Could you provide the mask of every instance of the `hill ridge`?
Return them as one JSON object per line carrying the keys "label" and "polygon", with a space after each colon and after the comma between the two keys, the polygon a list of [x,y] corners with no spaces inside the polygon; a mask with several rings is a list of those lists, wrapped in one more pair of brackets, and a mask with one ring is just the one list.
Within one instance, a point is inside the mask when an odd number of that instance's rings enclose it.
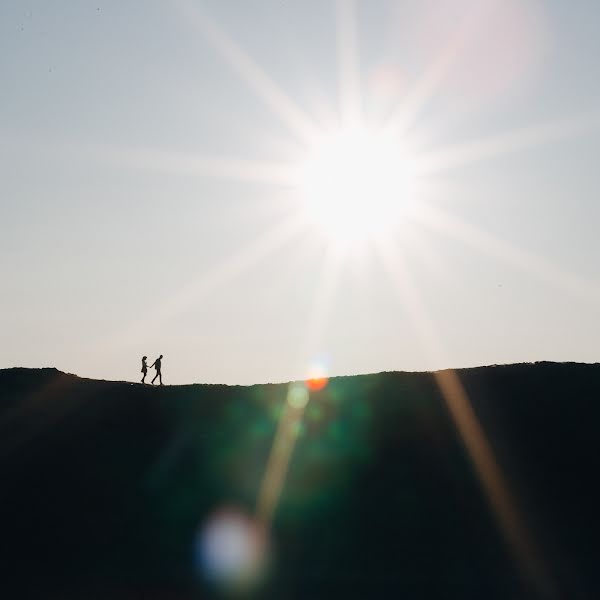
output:
{"label": "hill ridge", "polygon": [[[0,369],[0,529],[3,533],[5,577],[0,586],[6,597],[107,598],[167,598],[218,597],[195,553],[198,534],[216,512],[232,504],[252,516],[278,428],[286,409],[289,383],[230,386],[223,384],[194,384],[161,387],[81,378],[53,369]],[[256,598],[359,598],[398,595],[423,598],[538,598],[540,591],[523,578],[493,516],[479,480],[432,373],[386,372],[333,378],[325,389],[311,395],[295,430],[297,436],[272,525],[274,564]],[[600,423],[600,364],[537,362],[455,370],[522,513],[540,548],[559,598],[591,598],[600,595],[599,565],[600,494],[593,478],[600,468],[597,428]]]}
{"label": "hill ridge", "polygon": [[[451,371],[459,373],[466,373],[483,369],[506,368],[546,365],[567,366],[599,366],[600,362],[562,361],[541,360],[528,362],[486,364],[463,367],[446,367],[430,371],[424,370],[418,371],[388,370],[350,374],[332,374],[328,379],[333,380],[351,377],[364,377],[390,374],[407,375],[419,375],[440,373]],[[0,368],[0,375],[4,372],[43,373],[55,373],[72,377],[85,381],[130,384],[151,387],[160,387],[149,383],[142,384],[138,381],[134,381],[114,379],[99,379],[92,377],[88,377],[62,370],[56,367],[28,367],[15,366],[11,367]],[[246,387],[265,385],[287,385],[304,381],[301,379],[292,380],[259,382],[244,384],[232,384],[224,382],[196,382],[171,384],[166,382],[162,387],[213,386]]]}

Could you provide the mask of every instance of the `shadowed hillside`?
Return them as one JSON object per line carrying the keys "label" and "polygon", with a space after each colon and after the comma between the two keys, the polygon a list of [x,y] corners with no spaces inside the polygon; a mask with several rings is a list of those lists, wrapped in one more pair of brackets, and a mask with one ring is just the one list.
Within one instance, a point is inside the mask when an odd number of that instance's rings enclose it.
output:
{"label": "shadowed hillside", "polygon": [[[226,386],[197,385],[156,388],[135,384],[86,380],[51,369],[11,369],[0,371],[0,524],[3,571],[0,594],[7,598],[210,598],[225,595],[210,582],[197,553],[198,533],[216,511],[230,505],[253,515],[278,423],[286,403],[289,385]],[[535,598],[540,594],[517,566],[432,374],[389,373],[332,379],[324,390],[312,394],[295,428],[296,441],[270,530],[271,561],[262,582],[248,596],[260,598],[306,599],[311,598]],[[600,462],[600,365],[538,363],[457,371],[516,501],[517,507],[540,551],[556,598],[600,598],[600,531],[598,477]]]}

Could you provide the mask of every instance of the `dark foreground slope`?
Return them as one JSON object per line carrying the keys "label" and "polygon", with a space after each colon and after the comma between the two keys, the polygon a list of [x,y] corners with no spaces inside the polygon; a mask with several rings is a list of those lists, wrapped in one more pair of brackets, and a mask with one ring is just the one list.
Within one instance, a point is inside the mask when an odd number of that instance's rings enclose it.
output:
{"label": "dark foreground slope", "polygon": [[[207,582],[194,553],[198,531],[216,509],[233,505],[252,513],[288,388],[284,385],[237,387],[199,385],[157,388],[131,384],[85,380],[53,370],[0,370],[0,498],[1,598],[205,598],[219,595]],[[272,528],[272,562],[266,579],[253,595],[262,598],[536,598],[536,591],[521,577],[500,533],[467,454],[431,374],[390,373],[334,379],[324,391],[313,394],[307,407]],[[558,598],[600,598],[600,495],[596,482],[599,473],[600,365],[539,363],[458,371],[527,523],[542,551]]]}

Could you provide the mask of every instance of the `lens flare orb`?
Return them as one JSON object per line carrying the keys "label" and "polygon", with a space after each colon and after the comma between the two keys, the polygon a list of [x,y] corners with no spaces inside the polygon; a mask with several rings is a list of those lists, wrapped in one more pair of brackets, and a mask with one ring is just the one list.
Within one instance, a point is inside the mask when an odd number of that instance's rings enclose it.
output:
{"label": "lens flare orb", "polygon": [[288,390],[287,398],[287,402],[295,409],[300,410],[305,408],[309,400],[309,394],[305,386],[301,384],[296,383],[292,383]]}
{"label": "lens flare orb", "polygon": [[200,571],[208,581],[222,587],[231,588],[247,587],[256,583],[264,573],[267,561],[267,546],[264,528],[242,511],[234,508],[224,508],[213,514],[199,532],[196,541],[196,561]]}
{"label": "lens flare orb", "polygon": [[315,363],[310,368],[304,383],[309,392],[317,392],[323,390],[328,384],[329,380],[327,370],[321,363]]}

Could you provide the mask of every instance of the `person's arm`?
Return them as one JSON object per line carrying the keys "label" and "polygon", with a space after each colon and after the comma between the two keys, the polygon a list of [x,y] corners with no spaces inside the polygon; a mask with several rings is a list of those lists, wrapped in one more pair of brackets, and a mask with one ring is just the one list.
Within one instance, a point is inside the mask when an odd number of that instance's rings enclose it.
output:
{"label": "person's arm", "polygon": [[155,364],[154,362],[149,368],[153,368]]}

